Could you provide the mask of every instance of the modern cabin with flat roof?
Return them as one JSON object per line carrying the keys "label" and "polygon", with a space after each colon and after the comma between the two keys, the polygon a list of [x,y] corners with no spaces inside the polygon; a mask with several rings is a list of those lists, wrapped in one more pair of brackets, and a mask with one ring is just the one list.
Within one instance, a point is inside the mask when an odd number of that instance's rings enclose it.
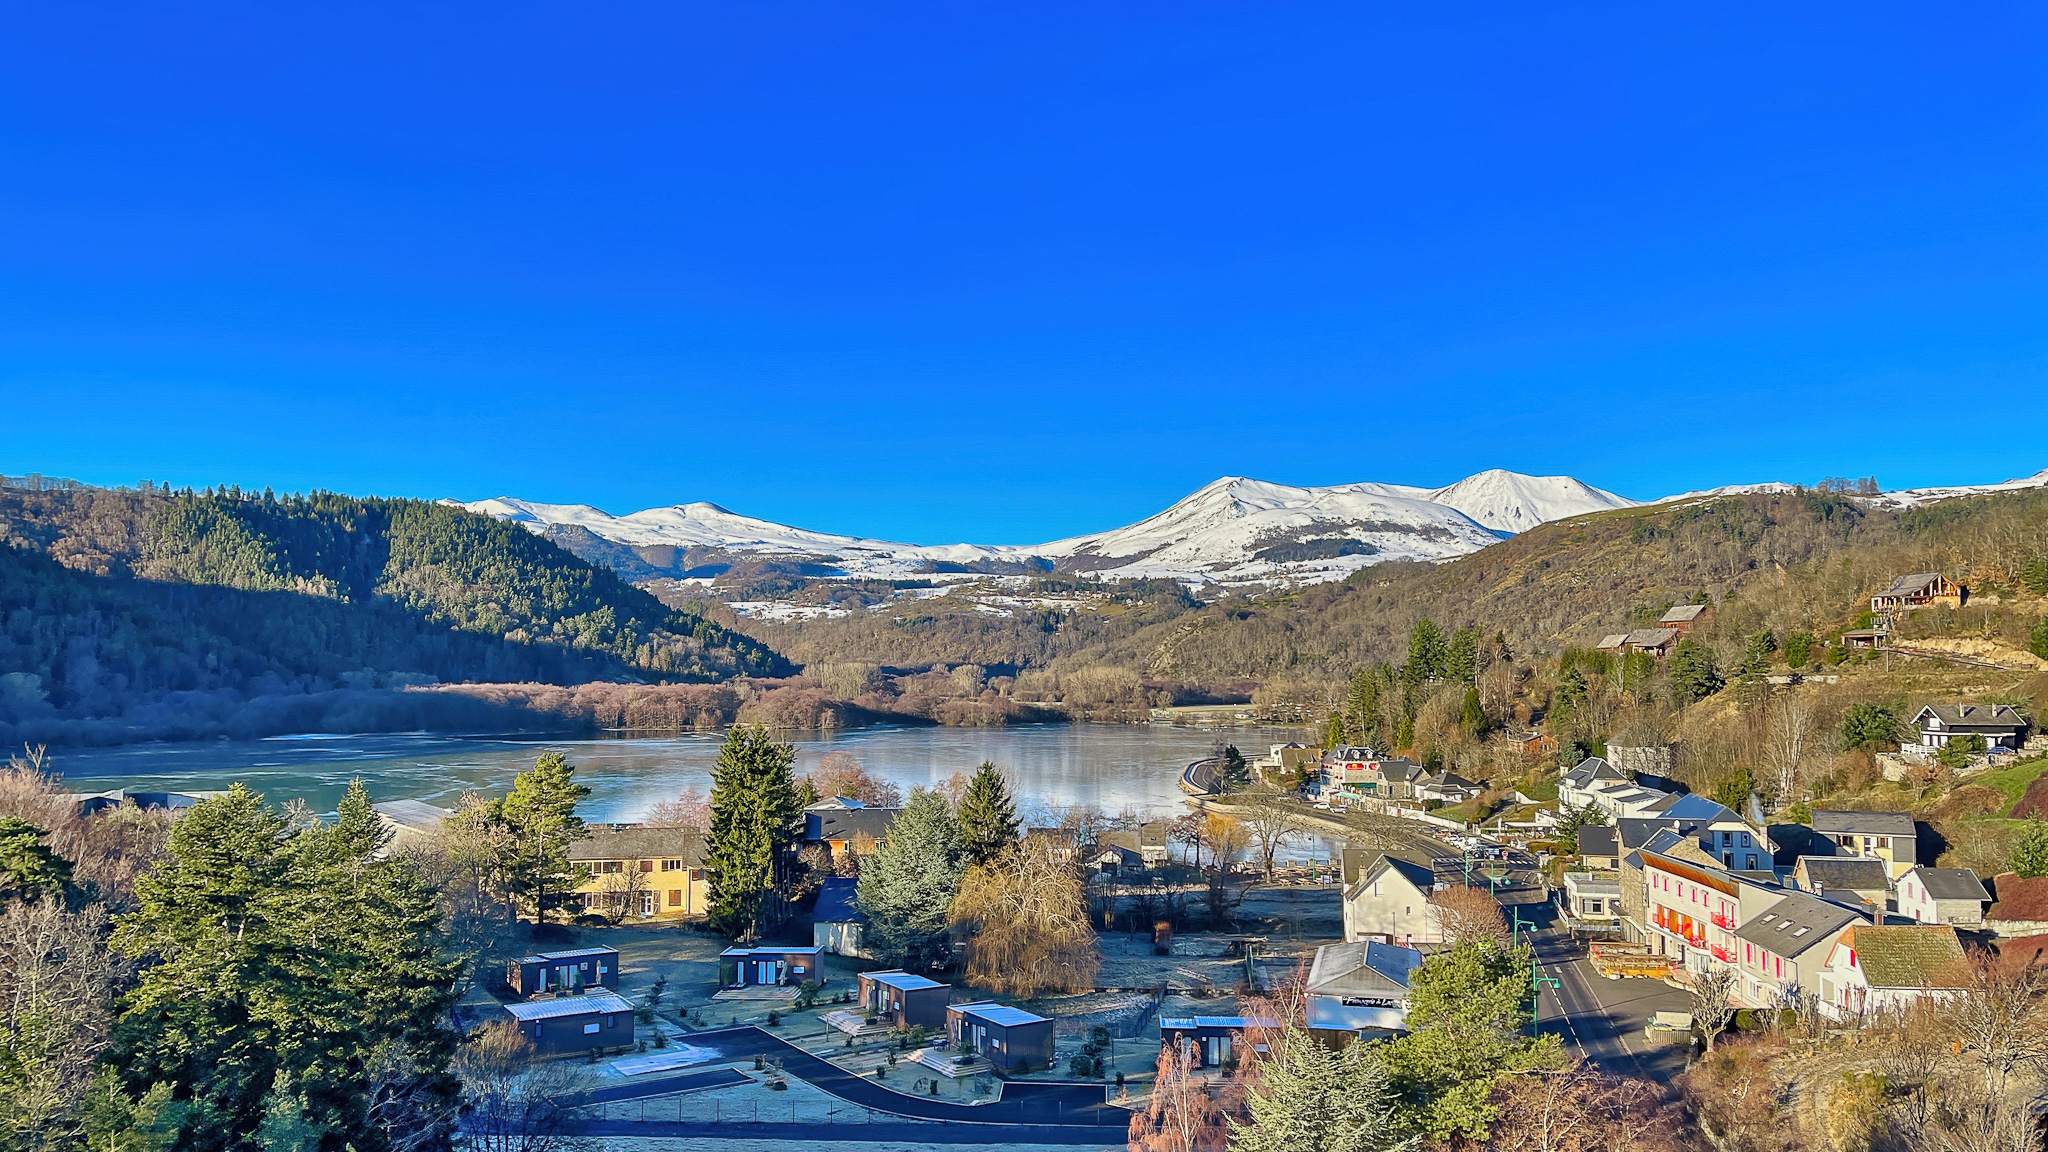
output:
{"label": "modern cabin with flat roof", "polygon": [[996,1070],[1007,1073],[1051,1066],[1054,1056],[1054,1024],[1052,1020],[1021,1009],[992,1002],[975,1002],[951,1005],[946,1010],[947,1032],[951,1044],[985,1060]]}
{"label": "modern cabin with flat roof", "polygon": [[896,1028],[925,1027],[936,1030],[944,1027],[951,990],[950,986],[899,969],[861,973],[858,978],[858,1000],[864,1009]]}
{"label": "modern cabin with flat roof", "polygon": [[515,960],[507,965],[506,982],[519,995],[580,993],[588,988],[614,989],[618,986],[619,952],[613,948],[600,946],[587,948],[540,953]]}
{"label": "modern cabin with flat roof", "polygon": [[634,1043],[634,1009],[630,1002],[615,993],[602,991],[587,995],[525,1001],[503,1006],[505,1011],[539,1052],[546,1055],[585,1052],[593,1048],[625,1047]]}
{"label": "modern cabin with flat roof", "polygon": [[721,989],[796,985],[819,980],[823,948],[815,946],[759,946],[744,948],[729,948],[719,954]]}
{"label": "modern cabin with flat roof", "polygon": [[1227,1017],[1198,1016],[1160,1019],[1162,1050],[1180,1046],[1190,1053],[1193,1065],[1198,1068],[1214,1068],[1235,1063],[1238,1059],[1237,1046],[1246,1031],[1274,1029],[1280,1026],[1277,1020],[1237,1016]]}

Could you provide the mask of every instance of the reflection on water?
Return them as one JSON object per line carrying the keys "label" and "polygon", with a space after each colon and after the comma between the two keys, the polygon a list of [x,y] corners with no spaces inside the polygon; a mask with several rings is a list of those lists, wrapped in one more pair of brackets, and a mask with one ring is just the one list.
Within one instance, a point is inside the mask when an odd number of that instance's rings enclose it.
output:
{"label": "reflection on water", "polygon": [[[693,734],[644,739],[538,740],[527,737],[463,737],[428,734],[321,735],[238,742],[202,742],[59,751],[50,764],[73,789],[206,790],[242,781],[276,802],[303,797],[317,811],[330,811],[351,778],[361,777],[377,800],[411,798],[450,807],[465,789],[499,794],[543,750],[560,749],[577,765],[577,778],[593,791],[583,811],[593,820],[630,820],[691,784],[707,790],[721,735]],[[1183,811],[1176,779],[1186,763],[1207,754],[1219,734],[1251,755],[1297,734],[1283,729],[1237,729],[1221,733],[1156,726],[1061,724],[994,729],[886,728],[794,736],[799,773],[815,767],[826,752],[849,751],[871,772],[902,785],[938,784],[989,759],[1008,771],[1027,810],[1084,803],[1115,812],[1129,806],[1147,815],[1170,816]]]}

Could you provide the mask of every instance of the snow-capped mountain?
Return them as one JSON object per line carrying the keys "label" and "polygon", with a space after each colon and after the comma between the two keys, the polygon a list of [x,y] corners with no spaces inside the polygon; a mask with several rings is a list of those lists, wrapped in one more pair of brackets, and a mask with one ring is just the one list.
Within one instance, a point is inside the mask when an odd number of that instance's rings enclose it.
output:
{"label": "snow-capped mountain", "polygon": [[1590,513],[1637,506],[1639,502],[1588,485],[1569,476],[1534,477],[1492,468],[1422,496],[1429,501],[1457,509],[1484,526],[1501,532],[1520,533],[1543,523]]}
{"label": "snow-capped mountain", "polygon": [[1877,499],[1899,506],[1910,507],[1959,497],[2036,488],[2048,487],[2048,468],[2031,476],[2011,479],[1994,484],[1923,488],[1887,493]]}
{"label": "snow-capped mountain", "polygon": [[1122,528],[1036,545],[916,545],[805,530],[736,514],[704,501],[614,516],[587,505],[544,504],[504,497],[461,505],[473,511],[519,523],[589,557],[648,576],[651,567],[679,575],[727,568],[740,557],[805,561],[850,576],[899,577],[946,566],[993,572],[1053,569],[1117,577],[1151,577],[1232,583],[1310,582],[1342,578],[1359,568],[1392,559],[1443,560],[1466,554],[1542,522],[1634,503],[1567,477],[1530,477],[1493,469],[1441,489],[1371,482],[1324,487],[1296,487],[1237,477],[1220,478],[1148,519]]}
{"label": "snow-capped mountain", "polygon": [[1226,582],[1282,578],[1300,580],[1335,579],[1368,565],[1391,559],[1440,560],[1466,554],[1497,541],[1499,536],[1456,509],[1415,496],[1389,494],[1394,486],[1366,484],[1313,488],[1287,486],[1227,476],[1203,487],[1159,514],[1126,527],[1013,551],[1059,561],[1062,568],[1090,570],[1112,575],[1186,578],[1190,573]]}

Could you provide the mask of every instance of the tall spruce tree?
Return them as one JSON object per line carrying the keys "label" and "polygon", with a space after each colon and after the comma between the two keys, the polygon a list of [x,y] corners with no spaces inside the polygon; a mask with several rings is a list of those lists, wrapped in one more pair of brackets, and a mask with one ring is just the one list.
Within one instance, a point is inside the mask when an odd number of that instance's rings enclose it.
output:
{"label": "tall spruce tree", "polygon": [[961,831],[941,793],[917,787],[890,825],[886,841],[862,866],[857,889],[860,906],[868,919],[862,941],[884,963],[915,969],[936,960],[945,942],[950,905],[966,867]]}
{"label": "tall spruce tree", "polygon": [[1426,616],[1417,620],[1411,630],[1408,663],[1408,669],[1417,683],[1444,679],[1446,670],[1447,648],[1442,629]]}
{"label": "tall spruce tree", "polygon": [[1384,743],[1381,733],[1380,700],[1381,685],[1375,669],[1362,667],[1353,672],[1346,698],[1347,730],[1353,742],[1377,748]]}
{"label": "tall spruce tree", "polygon": [[803,809],[791,769],[795,754],[792,745],[776,742],[765,728],[736,726],[729,731],[713,773],[705,860],[710,891],[709,920],[713,927],[733,939],[753,939],[770,926],[781,908],[781,886],[790,850],[801,836]]}
{"label": "tall spruce tree", "polygon": [[1332,1048],[1315,1039],[1308,1029],[1292,1024],[1284,1029],[1267,1058],[1260,1062],[1245,1098],[1248,1120],[1229,1119],[1231,1152],[1404,1152],[1419,1145],[1419,1136],[1406,1134],[1407,1124],[1379,1046],[1355,1042]]}
{"label": "tall spruce tree", "polygon": [[[1241,792],[1251,784],[1251,775],[1248,763],[1240,751],[1233,745],[1227,745],[1223,748],[1219,770],[1220,790],[1225,794]],[[1341,742],[1342,731],[1339,718],[1334,715],[1330,718],[1333,742]]]}
{"label": "tall spruce tree", "polygon": [[1718,692],[1724,683],[1711,651],[1690,636],[1680,641],[1669,660],[1669,676],[1674,691],[1687,703],[1703,699]]}
{"label": "tall spruce tree", "polygon": [[538,757],[533,768],[516,776],[510,793],[493,808],[494,815],[514,833],[515,847],[511,870],[514,890],[532,898],[537,923],[545,923],[551,893],[567,890],[576,884],[580,870],[571,866],[567,854],[570,843],[589,836],[581,818],[574,813],[578,803],[589,796],[590,789],[573,781],[574,768],[561,753],[550,751]]}
{"label": "tall spruce tree", "polygon": [[963,850],[970,865],[985,865],[995,861],[1014,847],[1018,839],[1019,821],[1007,781],[992,762],[984,761],[970,779],[959,803],[958,820]]}
{"label": "tall spruce tree", "polygon": [[138,909],[120,918],[113,945],[128,955],[152,961],[116,1021],[112,1064],[145,1101],[170,1084],[176,1149],[211,1152],[259,1145],[258,1135],[290,1133],[321,1152],[445,1147],[452,1129],[455,1086],[448,1068],[456,1037],[445,1021],[457,994],[457,965],[444,960],[435,897],[406,860],[375,858],[385,838],[359,782],[351,786],[333,826],[316,822],[297,833],[242,784],[191,808],[172,830],[167,863],[137,882]]}

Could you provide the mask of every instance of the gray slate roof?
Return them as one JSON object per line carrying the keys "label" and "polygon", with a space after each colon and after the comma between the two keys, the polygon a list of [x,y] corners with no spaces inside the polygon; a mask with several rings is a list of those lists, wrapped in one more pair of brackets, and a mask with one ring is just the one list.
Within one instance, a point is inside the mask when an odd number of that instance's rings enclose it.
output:
{"label": "gray slate roof", "polygon": [[1911,836],[1915,834],[1913,818],[1906,812],[1813,811],[1811,826],[1817,832],[1830,835],[1845,834],[1880,836]]}
{"label": "gray slate roof", "polygon": [[1928,586],[1940,578],[1939,572],[1927,572],[1902,575],[1895,578],[1891,585],[1880,594],[1886,596],[1915,594],[1922,591]]}
{"label": "gray slate roof", "polygon": [[1985,901],[1990,898],[1982,882],[1973,870],[1965,868],[1941,868],[1920,866],[1911,870],[1907,875],[1915,877],[1935,900],[1948,900]]}
{"label": "gray slate roof", "polygon": [[1609,826],[1589,826],[1580,828],[1577,833],[1577,850],[1580,856],[1616,856],[1619,851],[1619,841],[1616,828]]}
{"label": "gray slate roof", "polygon": [[1321,946],[1317,949],[1306,984],[1306,991],[1314,994],[1338,996],[1399,996],[1407,993],[1411,972],[1421,964],[1423,957],[1418,950],[1372,941]]}
{"label": "gray slate roof", "polygon": [[885,839],[889,828],[900,809],[896,808],[863,807],[852,809],[810,809],[805,812],[805,839],[809,841],[849,841],[863,836],[878,840]]}
{"label": "gray slate roof", "polygon": [[1890,886],[1886,865],[1881,859],[1866,857],[1834,857],[1808,856],[1800,858],[1796,867],[1803,870],[1809,886],[1817,886],[1822,889],[1866,892],[1887,890]]}
{"label": "gray slate roof", "polygon": [[687,867],[702,866],[705,836],[694,829],[634,827],[617,831],[593,830],[588,838],[571,843],[566,854],[571,862],[643,859],[681,859]]}
{"label": "gray slate roof", "polygon": [[1792,958],[1817,945],[1831,939],[1842,928],[1863,919],[1855,911],[1808,894],[1795,893],[1786,896],[1742,926],[1735,934],[1739,938],[1759,946],[1781,957]]}
{"label": "gray slate roof", "polygon": [[2028,728],[2028,720],[2020,713],[2008,705],[1927,705],[1915,716],[1916,722],[1929,711],[1938,717],[1946,730],[2008,732]]}
{"label": "gray slate roof", "polygon": [[813,921],[825,923],[862,923],[867,919],[857,904],[857,878],[832,876],[823,879],[813,912]]}

